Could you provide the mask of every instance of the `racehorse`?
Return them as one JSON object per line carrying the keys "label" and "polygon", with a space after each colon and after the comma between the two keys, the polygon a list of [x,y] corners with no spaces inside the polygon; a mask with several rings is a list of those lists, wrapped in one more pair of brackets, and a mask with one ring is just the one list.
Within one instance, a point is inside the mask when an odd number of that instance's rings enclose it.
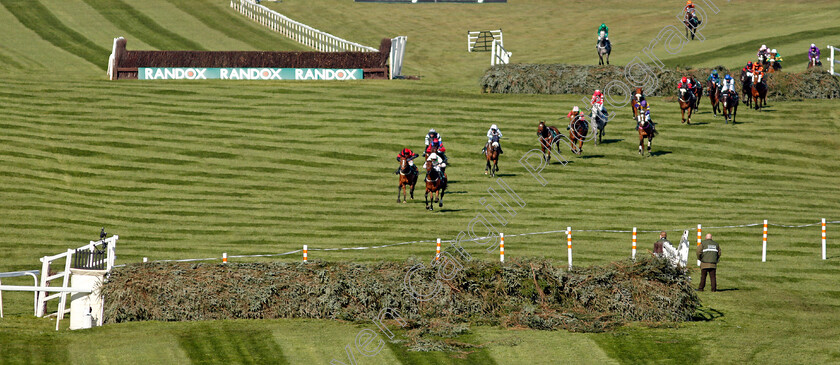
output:
{"label": "racehorse", "polygon": [[[437,169],[432,167],[432,161],[426,161],[424,165],[426,172],[425,182],[426,186],[425,199],[426,209],[433,210],[434,203],[439,203],[439,208],[443,205],[442,201],[447,184],[446,175]],[[430,192],[432,196],[431,201],[429,197]]]}
{"label": "racehorse", "polygon": [[602,138],[605,134],[605,127],[608,121],[608,115],[599,110],[593,105],[592,112],[592,120],[596,135],[595,144],[597,145],[601,142]]}
{"label": "racehorse", "polygon": [[717,84],[710,80],[708,82],[710,103],[712,106],[714,115],[717,116],[718,112],[720,109],[720,95],[719,90]]}
{"label": "racehorse", "polygon": [[744,104],[746,104],[751,107],[752,106],[751,101],[751,96],[750,94],[752,86],[751,72],[742,70],[740,78],[742,85],[741,90]]}
{"label": "racehorse", "polygon": [[498,165],[499,152],[500,146],[498,140],[499,136],[493,136],[492,142],[487,144],[485,151],[486,160],[486,164],[485,175],[487,175],[489,170],[489,175],[495,177],[495,172],[499,170]]}
{"label": "racehorse", "polygon": [[732,124],[735,124],[735,117],[737,113],[738,103],[737,97],[737,93],[733,92],[730,93],[728,92],[721,93],[721,98],[720,103],[722,103],[722,111],[727,125],[731,116]]}
{"label": "racehorse", "polygon": [[[693,112],[695,103],[695,94],[692,92],[682,87],[679,91],[679,103],[681,111],[682,123],[690,124],[691,122],[690,118]],[[688,119],[686,120],[685,114],[687,109],[688,111]]]}
{"label": "racehorse", "polygon": [[582,145],[588,133],[589,129],[589,124],[582,115],[578,115],[570,121],[569,128],[569,138],[571,142],[571,151],[578,155],[582,155]]}
{"label": "racehorse", "polygon": [[609,65],[609,56],[611,52],[611,46],[610,42],[606,39],[604,31],[601,31],[599,36],[598,43],[596,46],[596,50],[598,54],[599,58],[599,65],[604,65],[605,63],[604,57],[606,57],[606,65]]}
{"label": "racehorse", "polygon": [[645,115],[639,115],[637,118],[637,131],[638,129],[640,143],[639,144],[639,151],[640,155],[644,156],[643,143],[645,138],[648,138],[648,143],[647,150],[650,155],[651,145],[652,140],[658,132],[656,131],[654,123],[651,121],[647,121]]}
{"label": "racehorse", "polygon": [[559,138],[561,134],[558,128],[554,126],[547,126],[544,121],[540,121],[538,125],[537,135],[543,155],[544,159],[548,163],[550,163],[552,145],[556,144],[559,149]]}
{"label": "racehorse", "polygon": [[693,41],[695,37],[695,30],[701,23],[700,19],[696,15],[692,13],[687,13],[685,18],[684,23],[686,30],[686,34],[685,38],[688,40],[689,32]]}
{"label": "racehorse", "polygon": [[633,118],[635,121],[638,115],[638,110],[635,106],[641,101],[641,97],[644,95],[641,87],[637,88],[634,94],[631,98],[631,107],[633,114]]}
{"label": "racehorse", "polygon": [[400,191],[402,189],[403,203],[406,203],[406,187],[410,186],[411,199],[414,199],[413,195],[418,177],[418,173],[412,168],[413,164],[408,158],[401,157],[400,161],[398,195],[397,202],[400,203]]}
{"label": "racehorse", "polygon": [[699,111],[699,106],[700,102],[702,99],[703,89],[702,84],[700,84],[697,80],[692,78],[691,80],[694,87],[695,88],[691,91],[694,93],[695,99],[694,97],[695,102],[694,109],[695,110]]}
{"label": "racehorse", "polygon": [[753,74],[752,79],[751,88],[750,90],[753,103],[755,104],[754,107],[756,110],[760,110],[761,104],[763,101],[763,106],[766,106],[766,102],[767,86],[765,81],[758,82],[759,75]]}

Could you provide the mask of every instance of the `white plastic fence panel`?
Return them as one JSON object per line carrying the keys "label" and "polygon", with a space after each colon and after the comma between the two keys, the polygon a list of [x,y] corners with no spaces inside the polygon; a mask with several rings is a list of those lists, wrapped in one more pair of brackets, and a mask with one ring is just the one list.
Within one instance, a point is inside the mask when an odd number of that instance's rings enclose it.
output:
{"label": "white plastic fence panel", "polygon": [[494,40],[492,45],[491,56],[491,66],[499,64],[509,64],[512,53],[505,50],[500,41]]}
{"label": "white plastic fence panel", "polygon": [[389,79],[403,75],[401,73],[407,39],[407,36],[400,36],[392,39],[391,48],[389,59],[389,63],[390,67],[389,72]]}
{"label": "white plastic fence panel", "polygon": [[[468,52],[472,52],[475,47],[480,35],[483,31],[468,31]],[[488,31],[492,34],[493,39],[500,42],[502,46],[504,45],[503,40],[503,33],[501,29],[494,30]]]}

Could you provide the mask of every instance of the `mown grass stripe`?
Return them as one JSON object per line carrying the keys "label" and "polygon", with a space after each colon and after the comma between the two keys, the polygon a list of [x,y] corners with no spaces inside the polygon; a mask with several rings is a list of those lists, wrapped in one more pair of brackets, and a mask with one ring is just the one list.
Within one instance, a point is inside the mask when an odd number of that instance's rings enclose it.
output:
{"label": "mown grass stripe", "polygon": [[0,0],[3,5],[24,25],[48,42],[95,65],[99,68],[105,70],[109,51],[97,45],[73,29],[69,28],[37,0],[30,1]]}
{"label": "mown grass stripe", "polygon": [[127,32],[159,50],[206,50],[201,45],[195,42],[170,31],[156,22],[150,17],[138,11],[127,3],[121,0],[84,0],[87,4],[93,8],[118,28],[126,30]]}

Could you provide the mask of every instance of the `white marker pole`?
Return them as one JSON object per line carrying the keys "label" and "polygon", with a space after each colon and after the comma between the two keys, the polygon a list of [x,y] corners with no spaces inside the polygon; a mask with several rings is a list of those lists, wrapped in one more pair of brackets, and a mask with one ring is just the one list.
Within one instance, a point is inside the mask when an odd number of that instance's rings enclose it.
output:
{"label": "white marker pole", "polygon": [[308,262],[308,245],[303,245],[303,262],[306,263]]}
{"label": "white marker pole", "polygon": [[440,257],[440,254],[441,242],[440,238],[437,238],[436,245],[436,253],[435,260],[438,261]]}
{"label": "white marker pole", "polygon": [[825,218],[822,218],[821,226],[822,238],[822,260],[826,260],[826,222]]}
{"label": "white marker pole", "polygon": [[505,254],[504,253],[504,234],[502,233],[500,233],[500,262],[503,263],[504,263]]}
{"label": "white marker pole", "polygon": [[227,263],[227,253],[225,252],[224,251],[222,259],[222,263],[225,264]]}
{"label": "white marker pole", "polygon": [[632,245],[631,256],[633,261],[635,261],[636,257],[637,245],[637,228],[633,226],[632,241]]}
{"label": "white marker pole", "polygon": [[[697,227],[697,246],[701,246],[702,236],[702,229],[701,224],[698,224]],[[701,266],[701,262],[698,258],[697,262],[697,266]]]}
{"label": "white marker pole", "polygon": [[567,240],[568,260],[568,264],[569,270],[572,270],[572,244],[571,227],[567,227]]}
{"label": "white marker pole", "polygon": [[763,237],[762,258],[762,262],[766,262],[767,241],[767,226],[768,228],[767,220],[764,220],[763,227]]}

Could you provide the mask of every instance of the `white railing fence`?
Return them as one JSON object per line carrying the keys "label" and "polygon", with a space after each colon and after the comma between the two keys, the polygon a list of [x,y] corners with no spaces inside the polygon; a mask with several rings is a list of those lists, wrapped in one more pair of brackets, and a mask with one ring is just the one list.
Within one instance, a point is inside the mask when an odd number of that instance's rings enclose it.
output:
{"label": "white railing fence", "polygon": [[322,52],[342,52],[346,51],[359,52],[378,52],[378,49],[351,42],[322,31],[316,29],[291,19],[262,5],[257,4],[251,0],[231,0],[230,7],[256,22],[302,44]]}
{"label": "white railing fence", "polygon": [[501,29],[496,30],[484,31],[468,31],[468,52],[479,51],[490,51],[491,42],[495,40],[500,42],[503,47],[503,34]]}
{"label": "white railing fence", "polygon": [[396,77],[402,76],[401,72],[407,39],[407,36],[399,36],[392,39],[390,54],[389,59],[389,79],[393,79]]}
{"label": "white railing fence", "polygon": [[828,72],[833,75],[836,76],[840,76],[840,73],[836,72],[835,69],[835,64],[840,64],[840,62],[836,58],[835,51],[840,50],[840,49],[834,47],[830,45],[827,46],[830,52],[830,55],[828,59],[829,64],[829,68]]}
{"label": "white railing fence", "polygon": [[[92,241],[87,245],[80,247],[76,250],[68,249],[67,252],[51,256],[46,256],[40,259],[42,263],[40,286],[42,288],[50,287],[50,281],[57,279],[62,279],[62,284],[59,288],[69,288],[70,270],[74,254],[81,255],[85,254],[76,251],[86,251],[90,252],[87,261],[88,265],[99,265],[103,264],[108,272],[113,268],[116,257],[115,250],[116,243],[119,237],[115,235],[99,241]],[[58,320],[62,319],[67,312],[66,307],[66,297],[68,292],[60,291],[48,296],[45,288],[44,291],[38,292],[36,303],[36,316],[41,317],[45,316],[46,304],[49,300],[60,298],[59,308],[56,314]],[[65,259],[64,266],[64,270],[53,275],[50,275],[50,267],[54,261]],[[107,251],[105,256],[97,261],[93,259],[93,252],[104,247]]]}
{"label": "white railing fence", "polygon": [[491,59],[491,66],[502,64],[507,64],[510,62],[510,58],[513,53],[506,51],[500,41],[494,40],[492,44]]}

